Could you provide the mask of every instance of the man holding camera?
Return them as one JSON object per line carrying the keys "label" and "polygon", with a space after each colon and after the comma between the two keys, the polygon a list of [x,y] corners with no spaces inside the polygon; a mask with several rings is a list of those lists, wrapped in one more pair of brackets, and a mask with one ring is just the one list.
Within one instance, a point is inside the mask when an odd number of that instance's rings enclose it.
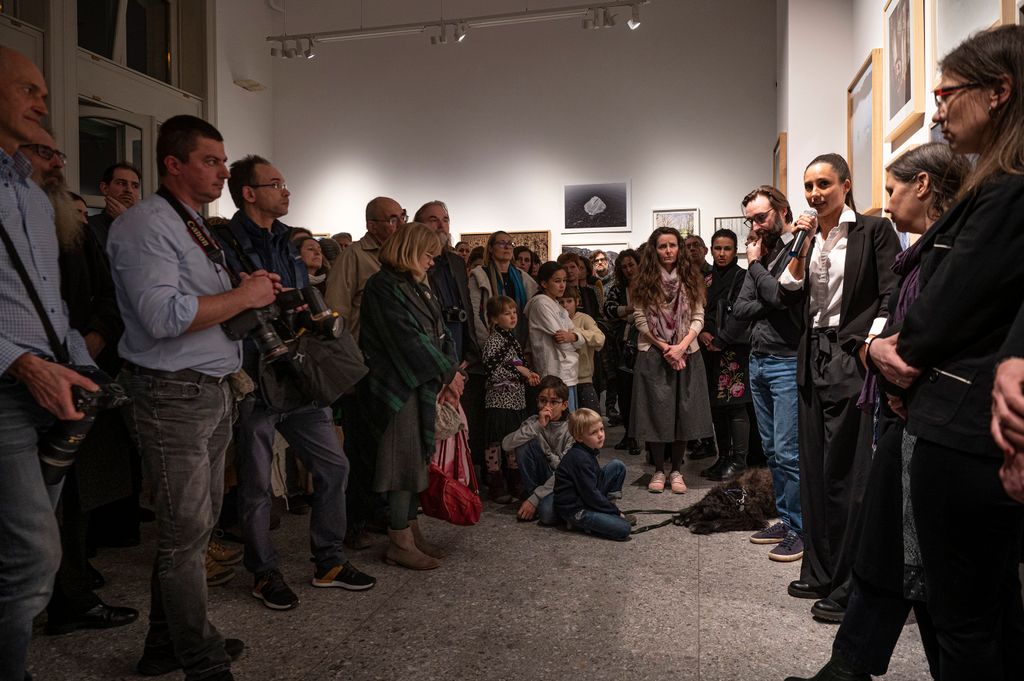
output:
{"label": "man holding camera", "polygon": [[[353,567],[346,559],[343,544],[346,528],[346,488],[349,466],[333,424],[330,407],[313,403],[286,413],[272,409],[256,391],[240,404],[236,455],[240,515],[245,541],[245,567],[256,576],[251,594],[271,609],[286,610],[295,607],[299,601],[279,570],[277,553],[270,538],[271,478],[275,429],[281,432],[313,477],[310,530],[315,566],[312,586],[365,590],[373,587],[376,580]],[[230,267],[239,272],[254,267],[276,273],[285,289],[302,289],[309,285],[307,269],[289,239],[291,230],[278,219],[288,213],[290,195],[281,172],[260,156],[248,156],[232,164],[228,185],[233,202],[239,208],[227,228],[225,249]],[[255,380],[259,380],[261,347],[249,337],[244,343],[244,368]],[[282,317],[277,323],[288,324]]]}
{"label": "man holding camera", "polygon": [[[4,554],[0,566],[0,680],[19,681],[27,677],[25,665],[34,617],[47,605],[62,552],[54,508],[61,486],[46,487],[39,459],[41,434],[56,421],[77,421],[85,416],[75,405],[72,388],[95,392],[97,384],[53,359],[66,353],[74,364],[94,365],[81,336],[70,328],[66,307],[61,298],[57,235],[51,206],[42,190],[30,180],[33,165],[18,149],[32,143],[41,130],[41,121],[47,114],[47,86],[38,68],[20,53],[0,46],[0,217],[5,243],[0,252],[0,370],[0,545]],[[58,349],[51,344],[46,323],[51,326]],[[24,271],[33,289],[28,291],[19,270]]]}
{"label": "man holding camera", "polygon": [[158,675],[183,667],[187,679],[231,680],[230,662],[244,647],[240,640],[222,638],[207,617],[206,548],[220,510],[224,481],[224,454],[230,439],[236,399],[229,378],[241,368],[242,344],[227,337],[220,324],[247,310],[270,305],[280,289],[279,276],[262,271],[238,274],[236,283],[226,268],[223,252],[198,213],[204,205],[219,198],[228,175],[222,135],[211,125],[191,115],[170,117],[161,127],[157,141],[157,156],[161,185],[159,191],[128,210],[111,226],[107,249],[125,329],[118,348],[125,364],[119,379],[134,400],[128,409],[128,422],[156,496],[158,551],[153,571],[150,621],[144,652],[136,668],[142,675]]}

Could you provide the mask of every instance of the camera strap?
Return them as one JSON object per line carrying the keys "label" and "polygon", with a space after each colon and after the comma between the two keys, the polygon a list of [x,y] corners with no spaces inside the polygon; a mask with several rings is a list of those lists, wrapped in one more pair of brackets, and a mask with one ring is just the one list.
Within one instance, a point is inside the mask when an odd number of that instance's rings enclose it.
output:
{"label": "camera strap", "polygon": [[240,277],[228,266],[224,252],[211,232],[207,232],[202,229],[193,217],[180,202],[165,186],[161,185],[156,193],[167,201],[183,221],[192,239],[212,262],[226,271],[233,287],[240,286]]}
{"label": "camera strap", "polygon": [[70,364],[70,356],[65,344],[60,341],[40,299],[36,289],[4,225],[0,221],[0,234],[12,262],[21,279],[41,321],[54,355],[54,359],[63,364]]}

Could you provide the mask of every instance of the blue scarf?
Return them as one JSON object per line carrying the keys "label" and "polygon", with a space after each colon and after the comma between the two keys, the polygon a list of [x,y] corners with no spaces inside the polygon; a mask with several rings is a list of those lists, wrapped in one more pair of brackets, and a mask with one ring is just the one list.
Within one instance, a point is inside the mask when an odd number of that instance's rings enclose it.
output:
{"label": "blue scarf", "polygon": [[525,288],[520,274],[518,268],[510,263],[508,272],[512,291],[505,291],[503,279],[493,265],[489,265],[487,269],[489,278],[491,280],[493,293],[494,296],[506,295],[513,298],[519,307],[520,312],[524,309],[527,302]]}

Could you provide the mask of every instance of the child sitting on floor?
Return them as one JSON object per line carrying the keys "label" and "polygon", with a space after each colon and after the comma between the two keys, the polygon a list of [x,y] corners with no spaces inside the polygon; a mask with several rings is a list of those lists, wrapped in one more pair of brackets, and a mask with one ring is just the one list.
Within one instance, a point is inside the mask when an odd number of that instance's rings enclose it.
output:
{"label": "child sitting on floor", "polygon": [[569,430],[576,443],[562,459],[555,473],[554,502],[557,515],[571,527],[587,533],[620,541],[626,541],[630,535],[630,523],[612,501],[611,497],[620,498],[626,471],[624,464],[616,458],[602,469],[596,460],[606,439],[601,415],[590,409],[582,408],[569,415]]}
{"label": "child sitting on floor", "polygon": [[519,428],[505,437],[501,444],[503,450],[516,452],[520,477],[526,498],[521,504],[517,515],[520,520],[527,521],[537,518],[542,524],[553,525],[558,523],[551,494],[554,483],[554,472],[566,451],[572,446],[573,440],[564,417],[568,405],[569,389],[559,377],[549,375],[542,378],[539,384],[538,414],[523,421]]}
{"label": "child sitting on floor", "polygon": [[578,355],[577,384],[577,402],[580,408],[588,408],[600,413],[600,401],[593,383],[595,353],[603,348],[605,341],[605,336],[591,316],[579,309],[581,302],[580,289],[575,286],[567,286],[559,302],[569,315],[577,334],[584,342],[577,350]]}

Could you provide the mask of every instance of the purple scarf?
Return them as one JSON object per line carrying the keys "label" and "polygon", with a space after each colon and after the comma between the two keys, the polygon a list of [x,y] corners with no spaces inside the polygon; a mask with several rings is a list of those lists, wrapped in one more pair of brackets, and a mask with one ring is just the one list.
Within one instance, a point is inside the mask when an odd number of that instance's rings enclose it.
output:
{"label": "purple scarf", "polygon": [[676,344],[684,337],[689,328],[690,320],[690,310],[686,292],[676,270],[669,272],[659,267],[664,302],[659,305],[647,307],[644,311],[652,335],[671,344]]}
{"label": "purple scarf", "polygon": [[[919,279],[923,238],[919,238],[916,242],[897,255],[891,268],[893,272],[903,277],[895,309],[891,313],[883,329],[888,329],[904,319],[910,307],[919,295],[920,291],[920,283]],[[876,403],[880,400],[880,391],[875,373],[869,370],[865,379],[857,404],[860,410],[873,415]]]}

